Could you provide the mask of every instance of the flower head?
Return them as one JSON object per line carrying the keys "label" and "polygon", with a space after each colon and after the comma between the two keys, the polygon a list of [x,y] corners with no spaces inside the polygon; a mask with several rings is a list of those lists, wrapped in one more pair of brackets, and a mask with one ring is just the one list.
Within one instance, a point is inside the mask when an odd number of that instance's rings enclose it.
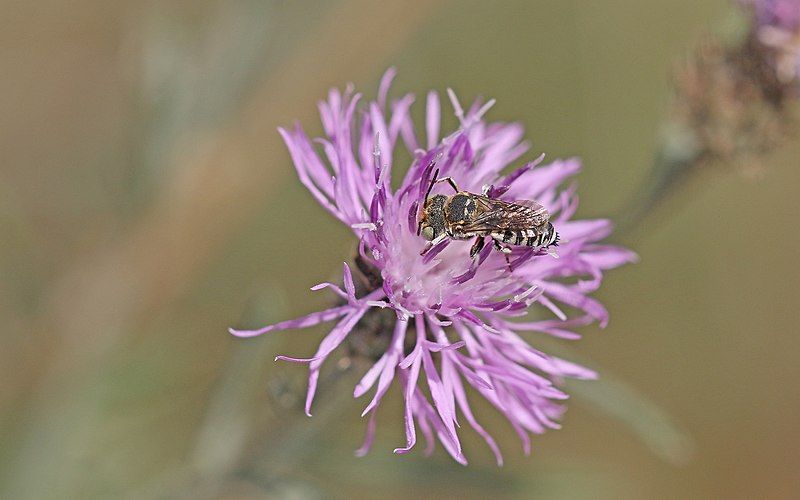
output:
{"label": "flower head", "polygon": [[796,0],[751,0],[757,16],[758,22],[761,26],[770,26],[781,29],[794,31],[800,28],[800,3]]}
{"label": "flower head", "polygon": [[764,171],[763,156],[794,135],[796,122],[795,111],[797,97],[800,93],[800,0],[739,0],[748,17],[747,30],[733,31],[729,37],[706,35],[697,41],[684,61],[676,66],[673,81],[674,96],[664,153],[667,157],[665,175],[670,182],[692,166],[706,164],[737,168],[747,175],[758,175]]}
{"label": "flower head", "polygon": [[[485,122],[482,118],[494,102],[477,101],[465,111],[451,90],[447,92],[461,126],[442,138],[440,134],[440,100],[436,91],[427,94],[424,133],[420,135],[410,119],[413,94],[389,101],[387,95],[395,71],[389,70],[382,80],[377,101],[360,104],[362,98],[349,87],[344,93],[334,89],[319,107],[326,137],[311,140],[300,126],[281,131],[301,181],[324,208],[352,230],[360,245],[356,262],[368,286],[359,294],[359,281],[346,262],[343,266],[343,286],[325,282],[311,289],[329,289],[340,297],[340,305],[296,319],[250,331],[230,331],[243,338],[281,329],[306,327],[329,321],[337,321],[311,359],[278,358],[310,364],[306,411],[309,415],[322,364],[346,339],[354,340],[364,324],[375,324],[382,344],[353,394],[357,398],[375,389],[362,414],[369,415],[366,439],[358,454],[367,453],[375,436],[375,412],[392,384],[398,385],[404,397],[406,444],[394,452],[407,453],[416,443],[418,426],[431,448],[437,438],[457,462],[466,463],[458,436],[459,419],[463,418],[487,443],[502,464],[499,448],[471,411],[466,390],[470,385],[508,419],[529,453],[531,433],[541,433],[550,428],[558,428],[567,395],[558,387],[565,377],[593,379],[595,372],[533,348],[522,336],[528,334],[577,339],[574,327],[597,322],[603,327],[609,319],[604,307],[588,295],[600,286],[604,271],[636,259],[630,251],[598,242],[613,230],[608,220],[572,220],[577,207],[576,185],[561,187],[581,169],[578,159],[558,160],[545,165],[541,156],[503,175],[504,169],[518,163],[528,150],[520,123]],[[557,255],[540,248],[515,247],[509,258],[487,243],[473,259],[468,255],[471,242],[443,239],[421,256],[427,241],[417,234],[419,213],[436,169],[441,177],[450,176],[462,190],[504,200],[536,200],[548,209],[562,242]],[[389,186],[398,153],[404,146],[413,159],[398,188]],[[388,314],[388,320],[372,321],[375,314]],[[446,193],[445,185],[437,184],[433,193]],[[526,321],[511,320],[530,313],[535,317]]]}
{"label": "flower head", "polygon": [[751,5],[755,16],[755,24],[754,28],[756,37],[770,52],[779,80],[785,83],[800,83],[800,0],[749,0],[744,3]]}

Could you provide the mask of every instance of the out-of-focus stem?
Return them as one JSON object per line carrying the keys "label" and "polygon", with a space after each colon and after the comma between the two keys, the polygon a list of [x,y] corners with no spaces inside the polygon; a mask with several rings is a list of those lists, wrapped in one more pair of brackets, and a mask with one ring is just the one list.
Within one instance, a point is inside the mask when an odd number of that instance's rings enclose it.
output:
{"label": "out-of-focus stem", "polygon": [[322,432],[332,426],[338,425],[335,421],[353,404],[352,393],[339,386],[352,378],[354,368],[346,357],[322,382],[315,406],[313,417],[294,416],[288,427],[272,433],[244,460],[237,475],[269,489],[280,477],[293,471],[304,457],[314,453],[315,448],[312,443]]}
{"label": "out-of-focus stem", "polygon": [[651,170],[643,184],[642,188],[635,193],[632,199],[617,218],[617,234],[624,234],[633,231],[642,224],[645,218],[661,205],[681,186],[687,181],[691,174],[706,158],[691,132],[674,125],[666,134],[661,149],[656,153]]}

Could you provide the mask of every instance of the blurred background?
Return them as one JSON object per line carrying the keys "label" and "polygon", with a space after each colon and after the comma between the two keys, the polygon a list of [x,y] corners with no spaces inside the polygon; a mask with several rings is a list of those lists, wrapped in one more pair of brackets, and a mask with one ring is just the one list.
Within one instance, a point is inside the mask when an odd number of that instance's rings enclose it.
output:
{"label": "blurred background", "polygon": [[583,157],[580,217],[619,216],[647,177],[669,99],[668,70],[698,36],[725,17],[731,6],[726,0],[501,1],[152,1],[3,2],[0,24],[0,325],[0,498],[302,498],[434,495],[450,498],[793,498],[800,493],[799,298],[800,273],[797,223],[800,140],[769,153],[759,180],[716,166],[695,177],[636,228],[611,238],[638,251],[642,262],[610,273],[598,295],[613,317],[608,329],[586,328],[584,341],[568,346],[555,345],[600,371],[603,382],[576,385],[564,430],[535,438],[533,455],[527,458],[507,424],[489,408],[478,407],[479,416],[502,444],[507,464],[498,470],[486,445],[469,431],[463,432],[470,467],[461,467],[440,449],[430,458],[390,453],[403,440],[401,399],[394,388],[381,414],[377,441],[367,458],[354,458],[366,424],[359,416],[363,403],[349,398],[359,366],[321,388],[313,419],[305,418],[297,402],[304,397],[306,367],[272,362],[274,354],[310,355],[326,326],[243,341],[227,335],[227,326],[268,324],[319,309],[330,299],[307,288],[334,275],[353,252],[351,232],[326,214],[301,186],[275,128],[299,119],[310,133],[320,133],[315,105],[331,87],[353,82],[371,98],[386,67],[397,66],[395,94],[453,87],[464,102],[481,95],[498,99],[488,119],[522,121],[536,155]]}

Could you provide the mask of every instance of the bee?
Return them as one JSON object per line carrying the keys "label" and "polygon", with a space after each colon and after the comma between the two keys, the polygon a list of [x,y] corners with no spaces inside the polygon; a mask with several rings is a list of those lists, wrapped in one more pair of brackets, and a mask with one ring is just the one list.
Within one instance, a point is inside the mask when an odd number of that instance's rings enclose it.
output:
{"label": "bee", "polygon": [[[470,256],[474,258],[483,248],[486,242],[486,237],[490,237],[496,249],[504,253],[507,261],[513,246],[539,247],[543,249],[558,245],[559,235],[550,221],[550,215],[546,208],[535,200],[520,200],[508,202],[488,197],[489,189],[485,187],[482,195],[460,190],[452,178],[446,177],[436,180],[440,171],[436,170],[427,191],[419,217],[417,233],[429,242],[421,254],[423,255],[435,245],[447,238],[458,240],[476,239],[470,250]],[[451,197],[440,194],[430,196],[434,186],[441,182],[447,182],[455,192]]]}

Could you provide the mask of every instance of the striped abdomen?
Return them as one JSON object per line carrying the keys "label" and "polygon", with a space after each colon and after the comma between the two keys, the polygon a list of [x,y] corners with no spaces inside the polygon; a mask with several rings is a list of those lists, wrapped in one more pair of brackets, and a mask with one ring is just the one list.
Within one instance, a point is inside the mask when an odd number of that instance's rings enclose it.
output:
{"label": "striped abdomen", "polygon": [[509,229],[502,232],[495,232],[491,233],[492,238],[500,242],[511,245],[535,247],[547,247],[558,244],[559,236],[552,224],[548,222],[545,226],[516,230]]}

